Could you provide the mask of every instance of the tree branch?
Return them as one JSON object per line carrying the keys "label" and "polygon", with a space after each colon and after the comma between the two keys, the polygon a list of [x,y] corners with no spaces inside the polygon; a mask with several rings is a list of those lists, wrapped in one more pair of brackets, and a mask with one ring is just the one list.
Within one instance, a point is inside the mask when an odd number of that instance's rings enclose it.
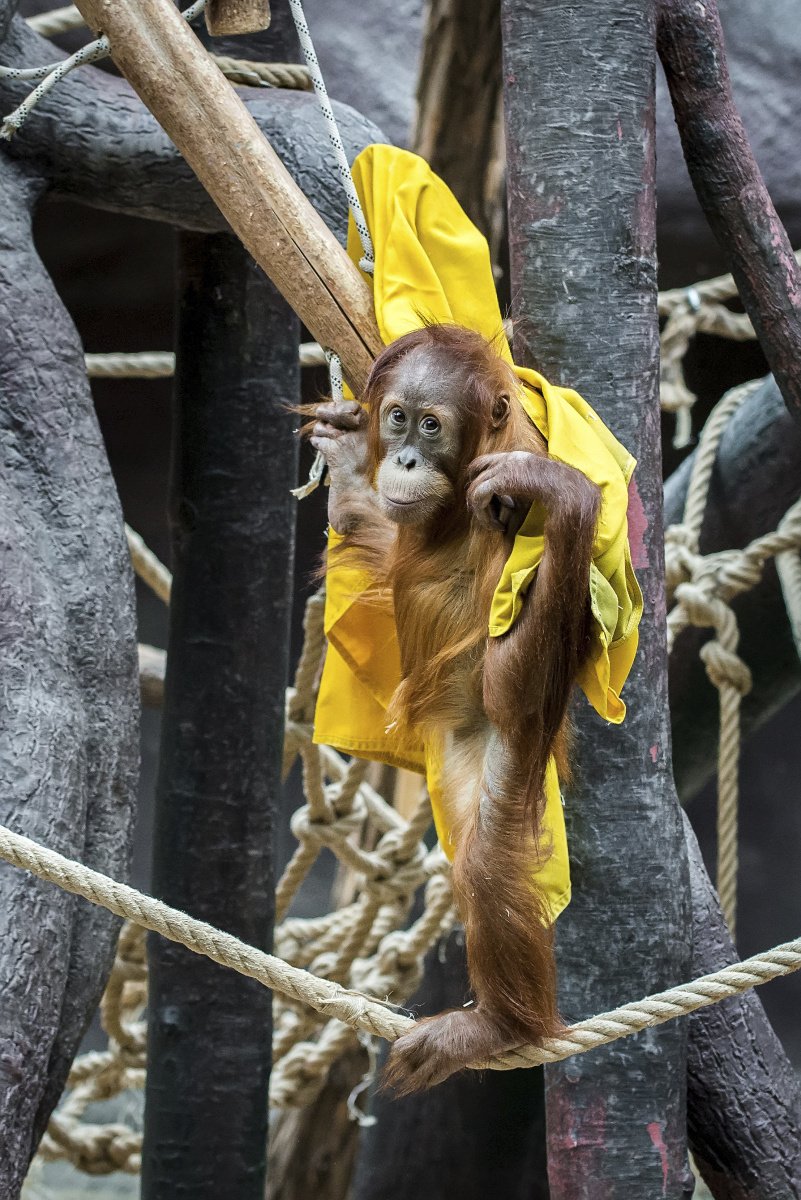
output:
{"label": "tree branch", "polygon": [[734,100],[716,0],[661,0],[658,10],[658,48],[665,71],[689,173],[708,222],[728,258],[744,304],[788,408],[801,419],[801,273],[788,238],[769,195]]}

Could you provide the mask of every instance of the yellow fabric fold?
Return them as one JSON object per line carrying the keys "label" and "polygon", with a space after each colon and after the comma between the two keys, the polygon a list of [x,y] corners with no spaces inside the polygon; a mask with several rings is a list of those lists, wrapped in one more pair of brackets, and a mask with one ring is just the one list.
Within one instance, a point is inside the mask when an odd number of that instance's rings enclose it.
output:
{"label": "yellow fabric fold", "polygon": [[[364,150],[353,163],[353,175],[376,252],[372,281],[377,326],[386,345],[425,323],[454,323],[476,330],[495,343],[499,353],[512,365],[520,382],[519,401],[547,441],[549,455],[580,470],[600,487],[602,500],[591,570],[590,595],[593,623],[590,652],[577,680],[591,704],[604,719],[620,723],[626,712],[620,693],[635,656],[642,598],[630,564],[627,524],[628,485],[635,461],[577,392],[553,385],[535,371],[514,365],[497,303],[487,243],[462,210],[452,193],[420,157],[394,147],[375,145]],[[325,623],[329,644],[315,717],[315,740],[354,754],[426,772],[440,841],[447,854],[454,850],[439,795],[436,746],[386,730],[386,706],[401,677],[391,598],[380,594],[370,576],[339,563],[328,569]],[[534,504],[520,528],[493,597],[488,634],[502,637],[514,623],[543,554],[544,510]],[[535,872],[554,919],[569,900],[570,886],[563,813],[554,764],[547,777],[543,840],[552,851]],[[348,237],[348,253],[357,264],[363,252],[352,220]]]}

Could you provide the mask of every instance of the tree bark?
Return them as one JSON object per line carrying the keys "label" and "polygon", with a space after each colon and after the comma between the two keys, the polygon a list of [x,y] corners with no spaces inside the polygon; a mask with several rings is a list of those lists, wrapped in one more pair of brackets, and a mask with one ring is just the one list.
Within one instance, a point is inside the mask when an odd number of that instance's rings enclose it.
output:
{"label": "tree bark", "polygon": [[[688,1132],[694,1160],[716,1200],[784,1200],[801,1195],[801,1091],[798,1080],[765,1014],[757,992],[753,991],[688,1016]],[[692,978],[715,971],[737,960],[737,953],[728,933],[716,895],[710,884],[691,825],[685,816],[692,888],[693,918]]]}
{"label": "tree bark", "polygon": [[[22,165],[0,156],[0,453],[0,630],[0,819],[12,828],[120,879],[127,878],[138,769],[138,696],[133,579],[123,533],[122,516],[93,407],[78,335],[42,266],[31,238],[31,212],[47,183],[41,163]],[[119,922],[109,914],[5,865],[0,871],[0,1195],[14,1200],[102,990],[112,962]],[[10,10],[0,3],[0,43],[6,34]]]}
{"label": "tree bark", "polygon": [[[773,529],[801,491],[801,430],[788,412],[775,382],[768,377],[760,389],[747,399],[731,419],[720,442],[700,540],[702,554],[743,545]],[[801,665],[795,648],[775,567],[769,562],[760,586],[738,598],[733,604],[741,630],[741,647],[754,679],[751,692],[743,698],[741,716],[744,737],[766,721],[795,695],[801,686]],[[719,717],[717,697],[699,657],[699,648],[709,636],[709,631],[686,629],[677,640],[670,659],[670,695],[674,772],[679,793],[685,802],[693,797],[716,770]],[[681,522],[694,454],[690,456],[665,484],[665,513],[667,525]]]}
{"label": "tree bark", "polygon": [[764,182],[732,94],[722,30],[716,0],[658,0],[658,42],[689,173],[709,224],[728,257],[730,268],[773,374],[790,410],[797,418],[801,416],[801,270]]}
{"label": "tree bark", "polygon": [[[363,1132],[351,1200],[482,1200],[496,1196],[505,1200],[548,1200],[545,1166],[543,1080],[541,1068],[503,1072],[463,1072],[422,1095],[398,1099],[378,1092],[370,1108],[378,1123]],[[463,1004],[469,995],[463,932],[457,929],[430,951],[426,959],[424,982],[409,1006],[420,1017]]]}
{"label": "tree bark", "polygon": [[[635,567],[646,598],[639,657],[625,693],[630,712],[622,729],[608,730],[582,706],[578,716],[577,781],[566,799],[575,897],[557,927],[562,1012],[571,1021],[686,979],[689,966],[688,877],[681,818],[672,781],[667,703],[661,473],[657,384],[658,343],[654,238],[654,10],[649,0],[615,0],[600,7],[588,0],[567,7],[552,0],[502,0],[512,290],[516,361],[533,363],[555,382],[578,387],[640,462],[631,491],[630,528]],[[553,1200],[636,1195],[676,1198],[692,1194],[686,1155],[686,1031],[678,1022],[546,1069],[549,1180]]]}
{"label": "tree bark", "polygon": [[[157,896],[261,948],[270,949],[273,914],[272,826],[280,788],[284,695],[287,678],[295,502],[289,492],[297,473],[297,444],[287,406],[299,401],[298,321],[236,240],[227,235],[185,235],[181,238],[180,271],[182,294],[178,332],[172,514],[174,570],[160,768],[155,821],[153,890]],[[165,941],[150,941],[151,982],[143,1178],[144,1200],[236,1196],[238,1200],[263,1198],[271,1034],[269,991]]]}

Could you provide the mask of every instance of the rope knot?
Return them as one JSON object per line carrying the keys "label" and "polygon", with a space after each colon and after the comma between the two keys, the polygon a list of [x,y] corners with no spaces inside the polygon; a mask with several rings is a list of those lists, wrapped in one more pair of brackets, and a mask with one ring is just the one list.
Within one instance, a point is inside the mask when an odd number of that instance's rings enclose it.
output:
{"label": "rope knot", "polygon": [[728,686],[732,687],[742,696],[748,693],[752,686],[752,674],[745,662],[733,651],[723,646],[719,640],[715,639],[706,643],[701,647],[700,656],[704,664],[708,677],[718,690]]}

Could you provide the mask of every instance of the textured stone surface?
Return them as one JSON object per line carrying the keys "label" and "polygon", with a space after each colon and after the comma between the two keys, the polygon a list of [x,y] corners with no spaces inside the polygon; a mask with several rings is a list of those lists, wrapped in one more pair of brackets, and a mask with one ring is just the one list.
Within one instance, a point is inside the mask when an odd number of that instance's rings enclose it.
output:
{"label": "textured stone surface", "polygon": [[[132,807],[138,766],[137,733],[138,694],[132,581],[118,501],[92,405],[77,333],[34,252],[29,212],[44,183],[43,172],[0,156],[0,294],[4,317],[0,323],[0,575],[0,820],[9,826],[121,879],[128,871]],[[118,922],[107,914],[5,865],[0,872],[0,1192],[11,1200],[17,1193],[34,1145],[58,1096],[70,1062],[101,992],[113,951]]]}
{"label": "textured stone surface", "polygon": [[[755,990],[691,1014],[688,1020],[688,1128],[690,1145],[697,1166],[717,1200],[787,1200],[801,1194],[801,1090],[779,1042],[764,1013],[759,993]],[[736,960],[737,952],[726,929],[714,890],[709,882],[692,829],[685,819],[692,886],[693,920],[692,976],[713,972]]]}

